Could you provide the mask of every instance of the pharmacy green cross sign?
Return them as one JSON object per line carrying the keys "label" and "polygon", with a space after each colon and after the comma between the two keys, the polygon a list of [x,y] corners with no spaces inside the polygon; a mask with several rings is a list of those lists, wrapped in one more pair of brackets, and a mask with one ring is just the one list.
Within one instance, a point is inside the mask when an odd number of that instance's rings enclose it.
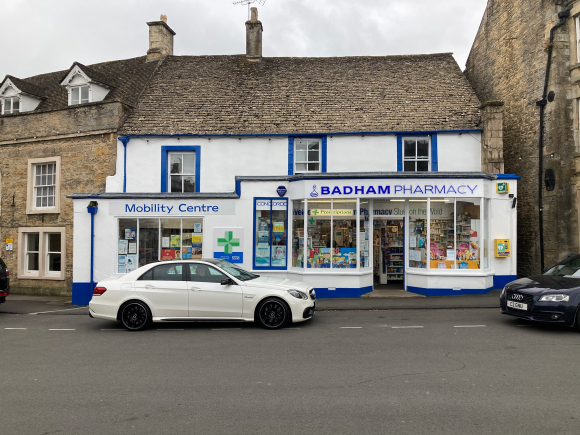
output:
{"label": "pharmacy green cross sign", "polygon": [[224,231],[224,238],[217,238],[218,246],[224,247],[224,253],[229,254],[233,253],[233,247],[240,247],[240,240],[233,237],[233,231]]}

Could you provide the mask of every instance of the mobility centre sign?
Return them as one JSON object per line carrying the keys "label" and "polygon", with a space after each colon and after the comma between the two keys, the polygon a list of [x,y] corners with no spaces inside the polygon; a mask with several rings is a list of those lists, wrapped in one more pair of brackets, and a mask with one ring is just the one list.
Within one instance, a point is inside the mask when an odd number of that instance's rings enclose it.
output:
{"label": "mobility centre sign", "polygon": [[128,200],[111,202],[109,209],[109,214],[117,216],[177,216],[224,215],[235,215],[235,205],[234,201],[199,201],[177,200],[160,201],[148,200],[136,200]]}

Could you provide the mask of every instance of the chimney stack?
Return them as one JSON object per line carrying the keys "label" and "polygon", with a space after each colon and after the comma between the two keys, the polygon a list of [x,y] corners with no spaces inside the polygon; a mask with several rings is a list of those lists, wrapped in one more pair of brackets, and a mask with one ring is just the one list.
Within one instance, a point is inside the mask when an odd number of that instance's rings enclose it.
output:
{"label": "chimney stack", "polygon": [[160,15],[160,21],[146,22],[149,27],[149,48],[147,52],[147,61],[152,61],[161,59],[169,55],[173,55],[173,37],[176,33],[167,25],[167,15]]}
{"label": "chimney stack", "polygon": [[262,34],[263,30],[262,23],[258,19],[258,11],[256,7],[251,7],[251,19],[245,23],[246,25],[246,55],[249,60],[259,60],[262,56]]}

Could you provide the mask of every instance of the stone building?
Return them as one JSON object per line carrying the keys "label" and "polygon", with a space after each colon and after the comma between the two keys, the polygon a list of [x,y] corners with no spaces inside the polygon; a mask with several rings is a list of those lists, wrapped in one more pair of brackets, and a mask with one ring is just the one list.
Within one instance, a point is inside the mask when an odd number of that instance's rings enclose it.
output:
{"label": "stone building", "polygon": [[159,35],[174,34],[164,21],[150,22],[150,45],[147,56],[86,66],[76,62],[67,70],[44,74],[24,79],[8,76],[0,83],[0,99],[2,106],[0,120],[0,256],[6,263],[10,272],[12,293],[71,294],[72,285],[73,237],[73,212],[72,201],[66,197],[76,191],[103,191],[106,177],[115,174],[117,142],[117,131],[131,112],[148,81],[165,56],[172,53],[172,45],[158,43]]}
{"label": "stone building", "polygon": [[580,164],[578,127],[580,94],[580,2],[564,0],[488,0],[488,4],[467,62],[466,75],[481,101],[498,100],[504,102],[504,126],[503,130],[505,171],[522,176],[517,200],[518,212],[518,271],[521,276],[540,272],[544,266],[553,265],[570,254],[579,252],[579,210],[577,172]]}

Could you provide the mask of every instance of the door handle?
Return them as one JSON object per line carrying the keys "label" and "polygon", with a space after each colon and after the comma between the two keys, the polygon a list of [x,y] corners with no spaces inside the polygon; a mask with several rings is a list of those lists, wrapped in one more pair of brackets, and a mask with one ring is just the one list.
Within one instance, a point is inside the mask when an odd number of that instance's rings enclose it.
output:
{"label": "door handle", "polygon": [[156,288],[155,286],[151,285],[146,285],[145,288],[148,289],[152,289]]}
{"label": "door handle", "polygon": [[201,288],[195,287],[191,287],[189,288],[193,291],[197,291],[201,290]]}

